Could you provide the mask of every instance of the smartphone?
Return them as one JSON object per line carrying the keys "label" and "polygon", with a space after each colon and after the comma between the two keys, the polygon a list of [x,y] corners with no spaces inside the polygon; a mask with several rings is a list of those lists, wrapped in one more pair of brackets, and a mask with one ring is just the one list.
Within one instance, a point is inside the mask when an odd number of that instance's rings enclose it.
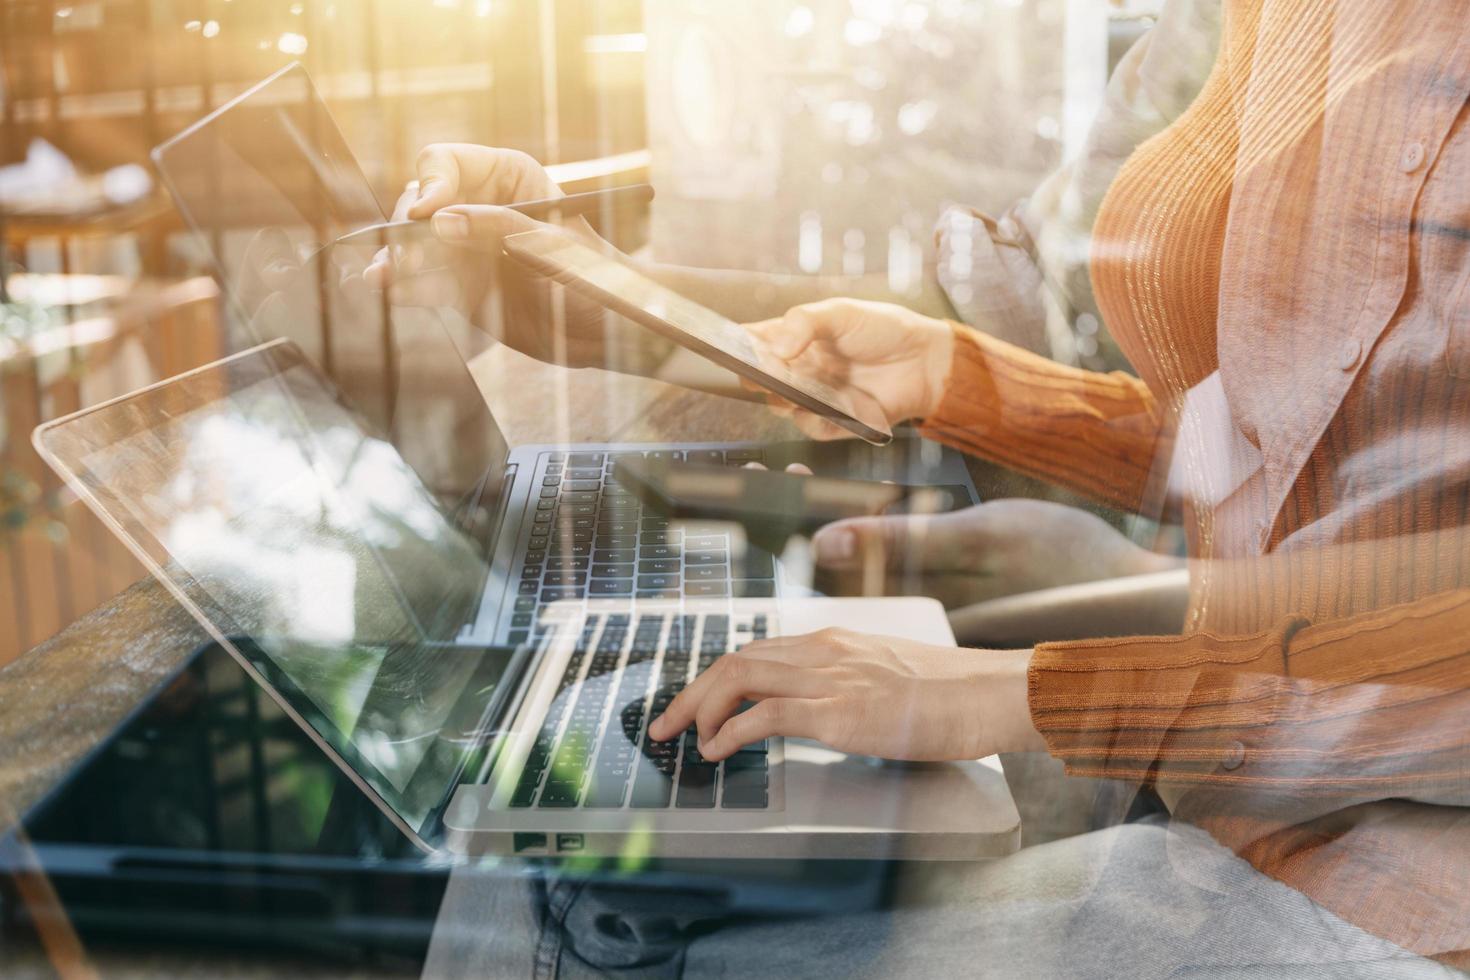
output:
{"label": "smartphone", "polygon": [[794,474],[786,472],[697,464],[632,457],[617,462],[613,477],[655,511],[672,516],[726,520],[812,529],[845,518],[896,513],[935,513],[953,511],[971,504],[967,489],[962,486],[918,486]]}
{"label": "smartphone", "polygon": [[882,408],[872,399],[857,393],[843,393],[816,379],[801,376],[778,365],[762,361],[742,326],[650,280],[620,253],[600,251],[578,237],[557,229],[543,229],[509,236],[504,241],[505,252],[527,268],[563,284],[612,311],[642,325],[699,354],[760,387],[833,422],[874,445],[887,445],[894,437]]}

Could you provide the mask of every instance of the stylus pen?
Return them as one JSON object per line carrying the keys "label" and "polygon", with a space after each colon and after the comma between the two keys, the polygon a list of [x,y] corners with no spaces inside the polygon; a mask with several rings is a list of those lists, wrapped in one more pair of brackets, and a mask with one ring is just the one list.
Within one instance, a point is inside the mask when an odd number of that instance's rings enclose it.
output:
{"label": "stylus pen", "polygon": [[[550,198],[510,204],[504,207],[538,220],[557,212],[566,217],[590,213],[609,203],[622,204],[646,203],[654,197],[653,188],[647,184],[636,184],[574,194],[558,198]],[[426,219],[387,222],[371,225],[338,237],[325,247],[363,242],[371,244],[380,242],[390,237],[397,239],[408,237],[432,237],[431,222]]]}

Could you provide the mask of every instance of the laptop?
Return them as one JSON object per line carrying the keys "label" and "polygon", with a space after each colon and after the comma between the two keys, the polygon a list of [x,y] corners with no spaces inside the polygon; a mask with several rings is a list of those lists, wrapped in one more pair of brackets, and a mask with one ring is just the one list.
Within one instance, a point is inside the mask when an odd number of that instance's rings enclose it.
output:
{"label": "laptop", "polygon": [[[393,445],[294,344],[278,340],[36,429],[33,440],[40,454],[416,846],[449,854],[593,855],[605,857],[970,859],[1007,853],[1018,844],[1019,820],[997,760],[895,767],[795,739],[769,739],[719,764],[706,761],[689,735],[661,744],[647,738],[647,725],[696,673],[753,639],[837,626],[952,644],[943,608],[925,598],[840,599],[785,592],[779,560],[743,545],[739,527],[650,516],[608,477],[608,465],[626,453],[679,452],[741,462],[754,447],[525,446],[507,455],[505,490],[489,533],[446,508]],[[741,597],[746,582],[770,584]]]}
{"label": "laptop", "polygon": [[[903,770],[777,741],[714,767],[690,744],[651,745],[642,730],[692,675],[744,641],[838,624],[952,643],[942,609],[925,599],[842,601],[816,596],[797,552],[783,556],[736,525],[681,521],[650,512],[610,475],[620,456],[632,453],[726,465],[804,461],[854,477],[952,487],[957,499],[978,499],[960,456],[909,437],[885,448],[725,443],[509,446],[465,364],[480,336],[450,310],[390,308],[361,284],[368,250],[319,248],[384,212],[304,70],[294,64],[240,95],[154,152],[166,184],[218,270],[235,314],[234,341],[244,354],[37,430],[37,448],[419,846],[469,853],[606,853],[652,836],[657,854],[799,853],[873,854],[925,836],[924,853],[974,855],[1014,846],[1016,816],[996,763]],[[300,501],[317,501],[319,514],[354,514],[356,535],[321,521],[303,523]],[[187,508],[157,505],[182,487],[230,493]],[[178,472],[171,489],[128,482]],[[958,804],[950,808],[916,790],[927,785]],[[839,787],[873,787],[854,801]],[[279,541],[310,542],[282,555]],[[192,406],[187,428],[176,402]],[[330,581],[332,596],[310,597]]]}

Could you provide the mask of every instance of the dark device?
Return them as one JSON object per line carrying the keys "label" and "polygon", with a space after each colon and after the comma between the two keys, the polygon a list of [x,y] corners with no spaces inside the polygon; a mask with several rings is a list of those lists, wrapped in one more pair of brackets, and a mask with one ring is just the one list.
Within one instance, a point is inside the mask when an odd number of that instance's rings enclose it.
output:
{"label": "dark device", "polygon": [[961,486],[921,486],[802,475],[778,471],[695,464],[639,457],[620,460],[613,473],[616,480],[653,508],[672,516],[731,520],[763,527],[778,526],[794,530],[810,530],[844,518],[899,513],[944,513],[971,505],[968,490]]}

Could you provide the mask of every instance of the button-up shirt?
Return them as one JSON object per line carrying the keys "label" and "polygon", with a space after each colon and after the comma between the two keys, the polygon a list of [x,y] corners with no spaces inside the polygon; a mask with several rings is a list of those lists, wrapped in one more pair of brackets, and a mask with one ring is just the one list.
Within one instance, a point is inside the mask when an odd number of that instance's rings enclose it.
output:
{"label": "button-up shirt", "polygon": [[1470,945],[1470,703],[1470,0],[1228,0],[1220,56],[1200,96],[1171,127],[1135,151],[1112,184],[1093,233],[1092,280],[1100,313],[1139,375],[1089,373],[1042,359],[960,326],[949,394],[926,428],[941,439],[1118,504],[1141,508],[1167,492],[1180,497],[1191,542],[1192,599],[1186,635],[1043,645],[1032,660],[1032,719],[1072,772],[1156,783],[1177,816],[1199,823],[1252,862],[1350,921],[1419,953],[1463,960]]}

